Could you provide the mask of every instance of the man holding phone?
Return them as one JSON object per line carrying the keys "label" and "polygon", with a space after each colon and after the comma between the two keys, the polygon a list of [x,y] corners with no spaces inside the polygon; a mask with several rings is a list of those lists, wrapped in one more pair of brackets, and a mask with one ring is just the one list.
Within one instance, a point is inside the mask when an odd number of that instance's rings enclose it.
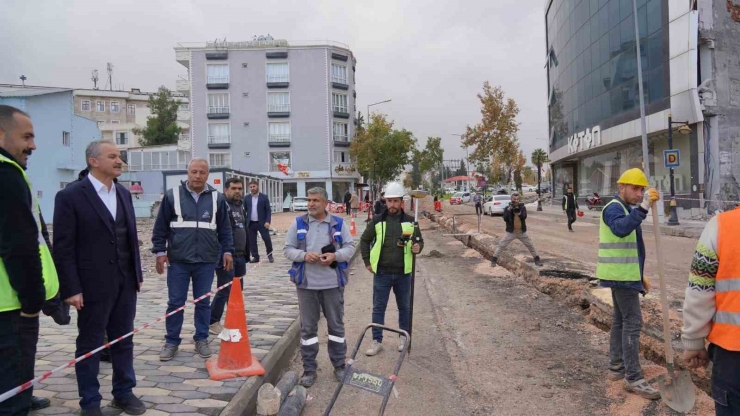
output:
{"label": "man holding phone", "polygon": [[319,350],[318,323],[322,309],[326,319],[329,333],[328,348],[329,355],[337,380],[341,381],[344,375],[346,351],[344,321],[344,287],[348,281],[348,262],[354,254],[356,247],[348,228],[341,217],[330,215],[326,210],[328,203],[328,195],[325,189],[317,187],[307,190],[308,214],[298,216],[287,232],[283,251],[285,256],[294,263],[289,273],[291,281],[296,284],[301,322],[301,350],[304,372],[299,384],[307,388],[314,384],[318,366],[316,359]]}

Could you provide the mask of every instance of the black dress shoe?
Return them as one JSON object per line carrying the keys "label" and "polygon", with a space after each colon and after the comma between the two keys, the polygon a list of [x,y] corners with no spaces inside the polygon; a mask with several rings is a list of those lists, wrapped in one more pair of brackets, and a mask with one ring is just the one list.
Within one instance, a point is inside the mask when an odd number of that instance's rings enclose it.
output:
{"label": "black dress shoe", "polygon": [[46,408],[50,406],[50,400],[44,397],[32,396],[31,401],[31,405],[30,410],[33,411],[42,409]]}
{"label": "black dress shoe", "polygon": [[124,413],[131,415],[140,415],[146,412],[146,408],[143,402],[133,395],[131,395],[124,399],[113,399],[110,403],[111,407],[123,410]]}
{"label": "black dress shoe", "polygon": [[259,263],[259,258],[252,258],[254,259],[250,260],[250,263]]}
{"label": "black dress shoe", "polygon": [[83,409],[81,410],[80,415],[83,416],[102,416],[102,412],[100,407],[93,407],[95,408]]}
{"label": "black dress shoe", "polygon": [[102,362],[106,362],[110,363],[111,361],[110,352],[109,348],[104,348],[100,353],[100,361]]}

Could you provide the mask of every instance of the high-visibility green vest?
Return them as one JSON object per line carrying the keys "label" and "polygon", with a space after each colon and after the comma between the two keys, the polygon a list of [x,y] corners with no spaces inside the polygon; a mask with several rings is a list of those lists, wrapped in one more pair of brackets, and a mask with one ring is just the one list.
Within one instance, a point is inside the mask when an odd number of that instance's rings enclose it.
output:
{"label": "high-visibility green vest", "polygon": [[630,215],[628,210],[618,199],[613,199],[603,208],[601,216],[599,234],[600,240],[596,273],[596,277],[602,280],[619,281],[640,281],[641,279],[637,237],[636,231],[634,231],[624,238],[617,237],[606,224],[604,220],[604,213],[609,205],[616,203],[622,207],[626,215]]}
{"label": "high-visibility green vest", "polygon": [[[376,235],[374,244],[371,250],[370,257],[370,263],[374,274],[377,273],[380,255],[385,236],[386,222],[382,221],[375,224]],[[411,237],[404,248],[404,273],[408,274],[412,272],[413,260],[413,255],[412,250],[413,242]],[[407,222],[402,222],[401,225],[404,233],[413,235],[414,229],[413,223]]]}
{"label": "high-visibility green vest", "polygon": [[[58,276],[54,264],[52,256],[41,231],[40,211],[37,199],[33,195],[32,186],[30,180],[23,169],[14,161],[0,154],[0,163],[8,163],[14,166],[20,170],[31,191],[33,202],[32,209],[38,232],[39,253],[42,267],[42,273],[46,294],[46,300],[51,299],[58,293],[59,285]],[[21,305],[16,292],[11,286],[9,277],[1,257],[0,259],[0,312],[16,310],[20,309]]]}

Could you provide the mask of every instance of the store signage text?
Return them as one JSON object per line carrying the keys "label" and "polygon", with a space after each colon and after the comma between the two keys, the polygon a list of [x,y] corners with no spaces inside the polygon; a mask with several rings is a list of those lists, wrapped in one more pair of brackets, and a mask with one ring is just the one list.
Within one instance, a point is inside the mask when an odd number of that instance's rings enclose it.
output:
{"label": "store signage text", "polygon": [[301,178],[309,178],[310,176],[310,172],[302,171],[304,172],[298,172],[296,173],[296,177]]}
{"label": "store signage text", "polygon": [[569,154],[572,154],[581,151],[593,148],[597,146],[601,145],[600,126],[595,126],[591,128],[576,134],[568,138],[568,148]]}

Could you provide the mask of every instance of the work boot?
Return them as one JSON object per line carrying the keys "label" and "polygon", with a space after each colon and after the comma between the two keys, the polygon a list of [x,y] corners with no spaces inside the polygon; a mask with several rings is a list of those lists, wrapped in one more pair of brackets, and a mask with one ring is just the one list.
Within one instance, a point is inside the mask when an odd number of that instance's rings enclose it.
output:
{"label": "work boot", "polygon": [[272,254],[270,255],[268,255],[268,259],[270,263],[274,263],[274,259]]}
{"label": "work boot", "polygon": [[660,392],[654,388],[648,383],[643,379],[641,379],[634,382],[630,382],[625,379],[624,386],[625,390],[632,393],[636,394],[646,399],[653,400],[660,399]]}
{"label": "work boot", "polygon": [[491,261],[491,267],[495,267],[497,266],[497,262],[498,258],[497,257],[493,257]]}
{"label": "work boot", "polygon": [[207,341],[208,340],[199,340],[201,341],[196,341],[195,346],[195,350],[198,355],[202,358],[207,358],[211,357],[212,353]]}
{"label": "work boot", "polygon": [[609,369],[607,378],[612,381],[614,381],[621,380],[625,378],[625,369],[623,368],[619,370],[617,370]]}
{"label": "work boot", "polygon": [[341,383],[344,377],[345,373],[346,366],[347,365],[343,364],[342,365],[334,368],[334,374],[336,379]]}
{"label": "work boot", "polygon": [[47,398],[35,396],[31,396],[31,403],[30,410],[33,411],[42,409],[46,408],[50,406],[50,400]]}
{"label": "work boot", "polygon": [[383,348],[382,343],[381,341],[376,340],[372,340],[370,347],[366,350],[365,354],[368,356],[374,356],[379,353],[382,349]]}
{"label": "work boot", "polygon": [[402,352],[405,346],[406,342],[406,337],[402,336],[399,336],[399,340],[398,349],[399,352]]}
{"label": "work boot", "polygon": [[163,347],[159,355],[160,361],[168,361],[172,359],[176,354],[178,350],[178,346],[172,344],[168,344],[166,343]]}
{"label": "work boot", "polygon": [[259,259],[260,258],[256,257],[251,260],[250,259],[250,263],[259,263]]}
{"label": "work boot", "polygon": [[103,415],[100,407],[94,407],[86,409],[81,409],[80,414],[82,416],[101,416]]}
{"label": "work boot", "polygon": [[135,396],[131,395],[123,399],[114,399],[110,402],[110,406],[114,408],[123,410],[124,413],[131,415],[140,415],[146,412],[146,408],[142,401]]}
{"label": "work boot", "polygon": [[316,372],[314,371],[304,371],[304,373],[299,382],[300,385],[306,388],[310,387],[315,383],[316,379]]}
{"label": "work boot", "polygon": [[536,266],[541,267],[543,265],[541,261],[539,256],[535,256],[537,257],[534,257],[534,262]]}
{"label": "work boot", "polygon": [[100,361],[109,363],[111,362],[110,349],[108,348],[104,348],[100,353]]}
{"label": "work boot", "polygon": [[209,333],[216,336],[220,335],[223,329],[223,328],[219,322],[216,322],[209,325]]}

